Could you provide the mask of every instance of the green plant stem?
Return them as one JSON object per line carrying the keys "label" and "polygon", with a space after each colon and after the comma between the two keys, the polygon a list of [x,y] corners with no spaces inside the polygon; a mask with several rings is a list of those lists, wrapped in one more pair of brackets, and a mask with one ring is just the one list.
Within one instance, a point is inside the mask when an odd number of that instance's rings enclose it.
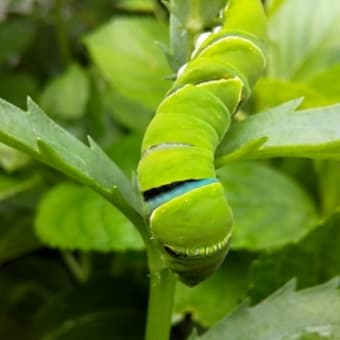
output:
{"label": "green plant stem", "polygon": [[67,31],[68,31],[66,22],[63,11],[64,4],[64,0],[56,0],[55,7],[55,14],[56,28],[57,40],[58,42],[61,59],[65,67],[66,66],[68,65],[71,59],[71,54],[68,40],[68,36]]}
{"label": "green plant stem", "polygon": [[62,251],[61,254],[64,261],[67,265],[74,277],[78,282],[79,283],[84,283],[88,280],[89,272],[88,260],[88,256],[89,255],[85,254],[82,256],[86,257],[86,261],[84,257],[82,260],[87,263],[84,267],[77,261],[72,253],[68,251]]}
{"label": "green plant stem", "polygon": [[150,276],[149,295],[148,309],[145,336],[145,340],[168,340],[169,338],[171,327],[171,319],[173,307],[175,288],[176,279],[173,273],[168,269],[163,260],[162,255],[162,251],[158,241],[153,238],[145,220],[141,218],[133,221],[143,238],[145,243],[148,259],[148,264]]}
{"label": "green plant stem", "polygon": [[146,333],[145,340],[168,340],[170,335],[171,325],[171,317],[172,313],[176,280],[172,272],[167,267],[159,271],[150,273],[150,277],[149,300],[147,322]]}

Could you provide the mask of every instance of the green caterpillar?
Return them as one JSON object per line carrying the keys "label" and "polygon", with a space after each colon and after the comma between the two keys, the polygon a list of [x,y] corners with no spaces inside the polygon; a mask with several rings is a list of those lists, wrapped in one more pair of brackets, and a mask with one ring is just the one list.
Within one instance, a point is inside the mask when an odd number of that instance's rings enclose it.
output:
{"label": "green caterpillar", "polygon": [[146,214],[153,237],[159,241],[164,250],[164,257],[168,266],[188,285],[195,285],[215,271],[222,263],[228,250],[233,219],[231,210],[227,201],[223,187],[216,177],[214,165],[214,152],[226,134],[230,125],[232,116],[243,102],[249,97],[252,87],[264,70],[265,60],[263,49],[266,27],[266,20],[261,0],[230,0],[225,8],[223,18],[223,26],[216,28],[210,33],[205,33],[198,38],[191,59],[178,72],[176,81],[166,97],[159,106],[155,116],[147,128],[142,145],[142,155],[137,172],[138,184],[145,204]]}

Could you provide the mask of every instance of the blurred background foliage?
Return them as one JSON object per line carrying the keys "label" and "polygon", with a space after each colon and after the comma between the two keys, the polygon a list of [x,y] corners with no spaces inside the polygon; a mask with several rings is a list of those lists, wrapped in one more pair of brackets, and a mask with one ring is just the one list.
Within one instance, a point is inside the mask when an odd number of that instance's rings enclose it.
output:
{"label": "blurred background foliage", "polygon": [[[141,339],[144,329],[148,283],[146,259],[141,238],[128,220],[101,197],[10,147],[0,144],[0,339],[61,339]],[[143,131],[170,85],[173,72],[168,64],[164,47],[169,45],[166,6],[156,0],[1,0],[0,5],[0,96],[24,109],[27,95],[31,96],[54,120],[83,141],[89,133],[133,181]],[[304,159],[275,159],[270,161],[236,163],[220,169],[218,174],[226,188],[236,219],[232,250],[221,270],[208,280],[192,290],[178,283],[173,321],[173,339],[184,339],[194,325],[202,330],[212,325],[249,295],[255,304],[293,277],[297,277],[299,288],[318,284],[340,273],[340,258],[336,251],[340,245],[339,228],[340,178],[339,163],[334,161],[315,161]],[[318,107],[339,102],[340,53],[339,30],[340,4],[335,0],[316,1],[304,0],[274,0],[266,2],[269,19],[268,71],[257,85],[250,101],[237,116],[237,120],[297,97],[304,97],[302,108]],[[221,0],[214,0],[210,5],[221,6]]]}

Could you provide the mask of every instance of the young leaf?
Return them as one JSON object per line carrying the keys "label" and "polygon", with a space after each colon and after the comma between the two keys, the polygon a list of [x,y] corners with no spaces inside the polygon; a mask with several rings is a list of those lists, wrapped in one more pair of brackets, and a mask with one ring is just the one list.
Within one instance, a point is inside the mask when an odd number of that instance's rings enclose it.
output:
{"label": "young leaf", "polygon": [[33,157],[53,167],[75,179],[91,187],[99,192],[131,218],[139,219],[137,212],[139,209],[139,201],[137,196],[129,181],[111,159],[97,146],[93,140],[89,137],[89,146],[85,145],[52,121],[33,101],[28,100],[28,110],[25,112],[3,100],[0,100],[0,141],[5,143],[29,154]]}
{"label": "young leaf", "polygon": [[322,285],[300,291],[295,291],[295,282],[291,281],[271,296],[259,304],[253,307],[249,307],[244,304],[223,320],[198,339],[202,340],[236,340],[253,339],[270,340],[307,339],[301,336],[327,336],[326,339],[335,340],[339,340],[340,328],[340,300],[339,279],[337,278]]}
{"label": "young leaf", "polygon": [[263,111],[296,98],[304,98],[304,99],[300,106],[300,109],[304,109],[330,105],[340,102],[337,98],[327,96],[326,92],[324,95],[317,89],[312,88],[309,84],[296,82],[287,80],[266,78],[262,78],[257,83],[253,92],[252,102],[254,105],[254,111]]}
{"label": "young leaf", "polygon": [[[52,116],[59,119],[72,120],[81,118],[85,112],[87,102],[89,98],[89,80],[86,72],[81,67],[76,64],[73,64],[67,69],[65,73],[50,82],[45,89],[42,95],[40,105],[41,103],[42,108]],[[74,89],[78,89],[75,94]]]}
{"label": "young leaf", "polygon": [[166,42],[167,33],[167,29],[165,25],[150,18],[134,18],[116,18],[98,29],[85,38],[85,43],[95,64],[96,64],[110,84],[120,94],[130,100],[138,103],[150,110],[154,110],[161,100],[170,86],[169,82],[164,80],[165,76],[169,75],[169,68],[160,48],[156,45],[155,41]]}
{"label": "young leaf", "polygon": [[[234,159],[233,154],[237,152],[241,154],[239,159],[250,159],[276,157],[301,157],[325,159],[340,159],[340,105],[304,110],[295,112],[296,107],[300,104],[300,100],[294,100],[269,110],[250,117],[244,121],[233,125],[217,150],[216,163],[218,167],[228,163],[230,159]],[[245,153],[240,153],[241,149],[246,149],[248,145],[263,138],[263,143],[256,149],[252,149]]]}
{"label": "young leaf", "polygon": [[251,269],[250,286],[251,298],[257,301],[267,296],[289,279],[293,277],[297,277],[300,288],[315,285],[325,281],[338,274],[340,266],[340,260],[338,250],[340,239],[340,213],[337,213],[324,224],[314,230],[298,243],[293,245],[290,245],[280,250],[266,254],[261,255],[253,264]]}
{"label": "young leaf", "polygon": [[64,249],[90,251],[123,251],[129,249],[143,249],[143,242],[140,236],[129,220],[123,215],[113,206],[98,194],[87,188],[70,183],[63,183],[52,189],[43,199],[38,210],[35,226],[38,236],[46,243],[52,247],[56,247]]}
{"label": "young leaf", "polygon": [[144,132],[144,131],[152,117],[154,113],[154,111],[147,108],[141,104],[135,101],[131,100],[115,91],[107,87],[106,92],[102,93],[102,97],[103,103],[116,122],[125,127],[133,131]]}
{"label": "young leaf", "polygon": [[315,207],[310,199],[297,183],[287,176],[267,166],[249,162],[235,162],[217,171],[220,180],[224,186],[228,200],[233,210],[235,220],[231,246],[238,249],[259,250],[282,246],[300,239],[316,226],[318,220]]}

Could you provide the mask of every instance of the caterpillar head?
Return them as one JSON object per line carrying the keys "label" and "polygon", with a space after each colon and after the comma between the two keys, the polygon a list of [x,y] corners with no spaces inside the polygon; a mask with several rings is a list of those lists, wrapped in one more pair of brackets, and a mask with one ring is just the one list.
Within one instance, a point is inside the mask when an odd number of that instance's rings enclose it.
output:
{"label": "caterpillar head", "polygon": [[194,286],[216,271],[223,261],[227,253],[231,234],[232,217],[232,213],[225,197],[224,191],[222,186],[218,181],[217,182],[194,189],[176,197],[161,205],[153,211],[150,217],[150,226],[152,234],[160,243],[164,250],[164,257],[170,269],[176,273],[181,281],[190,286]]}

